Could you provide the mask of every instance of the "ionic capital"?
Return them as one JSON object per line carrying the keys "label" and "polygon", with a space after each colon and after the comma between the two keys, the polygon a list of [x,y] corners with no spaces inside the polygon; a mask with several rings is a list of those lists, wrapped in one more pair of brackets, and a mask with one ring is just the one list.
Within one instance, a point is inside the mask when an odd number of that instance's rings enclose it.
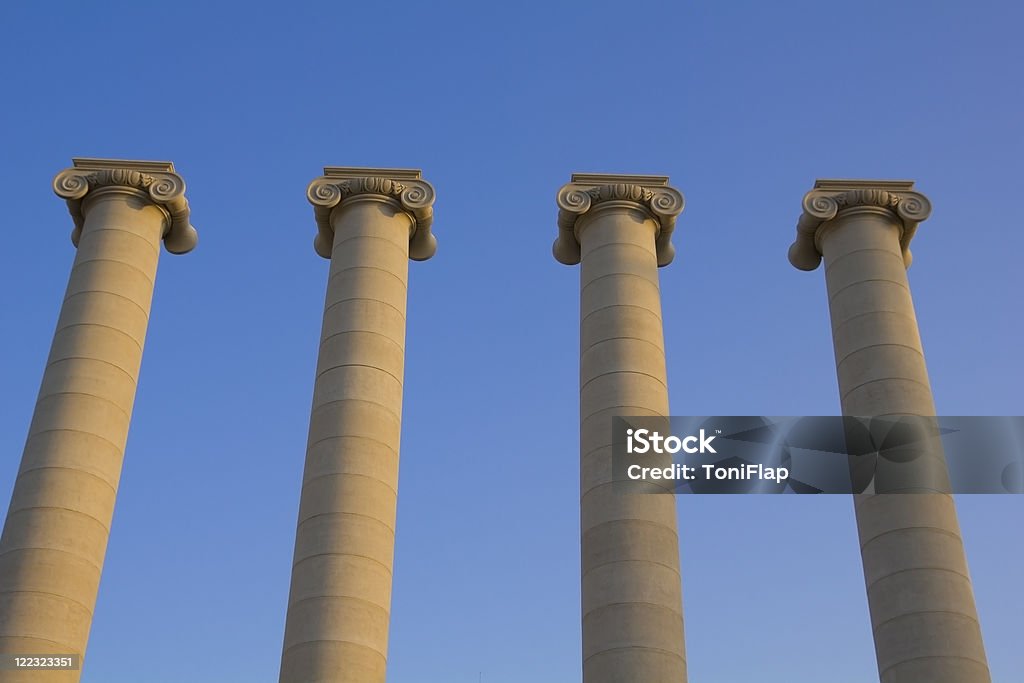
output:
{"label": "ionic capital", "polygon": [[331,223],[331,214],[334,209],[350,198],[365,198],[391,202],[411,217],[413,226],[410,236],[409,255],[412,260],[422,261],[431,258],[436,250],[436,239],[431,232],[435,191],[430,183],[422,179],[420,170],[409,169],[325,167],[324,176],[314,179],[307,188],[307,199],[313,204],[318,233],[314,241],[315,253],[330,260],[334,238],[334,229]]}
{"label": "ionic capital", "polygon": [[819,179],[803,199],[803,212],[798,221],[796,239],[789,249],[789,260],[794,267],[803,270],[814,270],[821,261],[822,255],[820,244],[821,228],[834,219],[858,211],[875,211],[895,218],[901,223],[900,243],[905,265],[909,268],[912,258],[909,246],[919,223],[927,219],[931,211],[931,204],[924,195],[913,190],[914,181],[854,180],[827,180]]}
{"label": "ionic capital", "polygon": [[66,201],[75,226],[72,235],[72,241],[77,247],[85,218],[82,205],[91,197],[107,191],[118,191],[144,198],[165,212],[167,219],[167,227],[163,236],[164,244],[169,252],[178,254],[187,253],[195,247],[198,238],[196,230],[191,226],[189,206],[184,194],[186,184],[170,162],[82,158],[73,158],[73,167],[60,172],[53,180],[54,192]]}
{"label": "ionic capital", "polygon": [[578,221],[587,214],[614,206],[631,206],[644,212],[657,223],[656,246],[659,266],[665,266],[672,262],[675,252],[671,237],[678,216],[684,208],[684,197],[677,189],[668,186],[668,176],[589,174],[572,174],[570,182],[562,187],[557,194],[559,235],[552,248],[556,260],[567,265],[574,265],[580,262],[580,246],[578,232]]}

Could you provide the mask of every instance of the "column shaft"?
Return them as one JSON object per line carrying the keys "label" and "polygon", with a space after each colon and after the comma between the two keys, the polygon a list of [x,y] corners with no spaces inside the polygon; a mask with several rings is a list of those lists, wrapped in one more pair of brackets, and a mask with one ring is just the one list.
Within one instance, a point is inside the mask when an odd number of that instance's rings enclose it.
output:
{"label": "column shaft", "polygon": [[[855,508],[881,683],[986,683],[990,678],[953,499],[944,493],[866,494],[855,496]],[[903,225],[893,212],[873,206],[847,209],[821,228],[818,237],[824,261],[843,414],[854,416],[936,415],[909,286],[901,237]]]}
{"label": "column shaft", "polygon": [[402,405],[409,244],[414,220],[393,200],[372,194],[348,198],[330,214],[334,237],[305,465],[280,679],[282,683],[382,683],[385,679],[392,580]]}
{"label": "column shaft", "polygon": [[586,683],[681,683],[686,679],[681,590],[675,498],[671,495],[617,494],[612,485],[612,417],[635,415],[668,416],[668,400],[656,246],[658,225],[648,213],[630,202],[609,202],[596,207],[575,222],[581,254],[581,502],[583,677]]}
{"label": "column shaft", "polygon": [[[0,545],[0,651],[7,653],[84,655],[103,565],[146,334],[161,239],[168,224],[167,213],[141,194],[121,187],[96,190],[84,202],[85,221],[31,424]],[[0,683],[41,680],[78,682],[80,671],[24,672],[0,670]]]}

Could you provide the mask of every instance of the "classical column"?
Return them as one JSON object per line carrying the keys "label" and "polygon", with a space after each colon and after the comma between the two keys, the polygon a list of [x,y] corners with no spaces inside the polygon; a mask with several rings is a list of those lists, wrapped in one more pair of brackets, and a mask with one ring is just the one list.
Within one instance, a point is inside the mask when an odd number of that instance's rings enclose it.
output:
{"label": "classical column", "polygon": [[382,683],[385,679],[392,580],[403,384],[408,261],[431,258],[437,245],[430,231],[434,191],[417,170],[330,167],[308,187],[307,195],[313,206],[319,232],[313,245],[320,256],[331,260],[303,479],[280,677],[281,683]]}
{"label": "classical column", "polygon": [[[815,270],[823,257],[843,415],[863,417],[900,416],[932,416],[936,415],[906,271],[911,261],[909,245],[916,228],[931,213],[928,200],[913,189],[913,182],[820,180],[805,197],[796,240],[789,252],[790,263],[802,270]],[[869,493],[855,496],[855,508],[880,678],[883,683],[987,683],[990,677],[953,499],[948,493],[930,493]]]}
{"label": "classical column", "polygon": [[[71,238],[77,249],[0,542],[0,652],[7,654],[85,654],[107,543],[142,356],[161,242],[173,254],[192,250],[197,234],[190,224],[184,182],[169,162],[73,159],[73,167],[55,176],[54,191],[66,200],[75,225]],[[0,669],[0,682],[33,681],[79,681],[79,671],[25,672]]]}
{"label": "classical column", "polygon": [[557,194],[559,235],[553,247],[556,260],[567,265],[581,264],[581,318],[580,409],[583,678],[586,683],[683,683],[686,679],[681,590],[675,496],[618,493],[612,485],[612,418],[618,416],[669,416],[658,268],[672,262],[674,250],[670,240],[675,221],[683,208],[683,195],[667,185],[668,177],[576,174]]}

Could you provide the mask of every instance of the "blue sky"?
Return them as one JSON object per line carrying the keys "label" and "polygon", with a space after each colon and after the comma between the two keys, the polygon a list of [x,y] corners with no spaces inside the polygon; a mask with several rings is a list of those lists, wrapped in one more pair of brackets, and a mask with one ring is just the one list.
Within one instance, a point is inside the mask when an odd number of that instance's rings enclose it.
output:
{"label": "blue sky", "polygon": [[[915,237],[911,281],[938,410],[947,415],[1021,415],[1021,223],[1017,205],[1023,157],[1021,5],[1010,2],[649,2],[417,3],[4,3],[0,8],[0,167],[4,236],[0,259],[0,498],[9,497],[72,259],[68,211],[49,186],[73,155],[173,160],[186,181],[201,245],[186,257],[163,255],[123,475],[83,683],[276,682],[327,266],[311,249],[315,226],[303,189],[327,165],[418,167],[436,187],[437,257],[411,266],[405,402],[389,683],[560,683],[580,680],[578,493],[578,271],[554,262],[555,193],[574,171],[667,174],[689,200],[676,230],[677,261],[661,272],[672,411],[680,415],[818,415],[839,411],[823,275],[796,271],[785,260],[803,195],[818,177],[908,178],[933,201],[934,212]],[[688,656],[692,681],[791,683],[858,683],[877,679],[850,499],[842,497],[735,497],[680,498],[679,508]],[[1024,674],[1023,496],[962,496],[959,509],[994,681],[1012,683]]]}

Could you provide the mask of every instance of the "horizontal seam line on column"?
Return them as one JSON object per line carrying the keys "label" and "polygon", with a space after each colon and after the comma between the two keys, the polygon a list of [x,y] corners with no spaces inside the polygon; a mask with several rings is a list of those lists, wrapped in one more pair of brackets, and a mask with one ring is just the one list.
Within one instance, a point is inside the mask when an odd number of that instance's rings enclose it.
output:
{"label": "horizontal seam line on column", "polygon": [[77,600],[73,598],[60,594],[47,591],[17,589],[19,590],[10,590],[0,591],[0,595],[31,594],[52,596],[59,599],[67,601],[82,608],[91,618],[93,615],[93,610]]}
{"label": "horizontal seam line on column", "polygon": [[78,391],[59,391],[40,395],[36,401],[39,402],[46,398],[69,395],[85,396],[99,400],[111,405],[128,419],[129,423],[131,418],[130,414],[123,409],[113,401],[105,397]]}
{"label": "horizontal seam line on column", "polygon": [[970,584],[970,577],[956,570],[943,567],[911,567],[898,570],[877,578],[866,586],[866,592],[870,592],[876,585],[883,581],[899,574],[918,571],[938,571],[950,573],[963,579]]}
{"label": "horizontal seam line on column", "polygon": [[76,509],[52,505],[31,505],[33,506],[21,507],[16,510],[10,510],[8,514],[8,519],[12,516],[19,513],[36,510],[61,510],[74,513],[97,523],[109,536],[110,528],[100,520],[89,514]]}
{"label": "horizontal seam line on column", "polygon": [[[860,547],[863,549],[869,544],[880,538],[896,533],[912,530],[925,530],[938,532],[960,540],[962,543],[962,537],[959,535],[941,527],[929,526],[914,526],[910,527],[903,527],[886,531],[876,535],[865,541],[861,542]],[[876,494],[880,496],[885,494]]]}
{"label": "horizontal seam line on column", "polygon": [[354,236],[345,237],[342,241],[332,244],[332,260],[334,251],[348,242],[363,239],[369,239],[382,241],[392,246],[401,252],[407,251],[407,247],[379,235],[363,234],[352,235]]}
{"label": "horizontal seam line on column", "polygon": [[343,643],[355,646],[369,651],[377,655],[386,662],[386,656],[374,648],[354,641],[327,639],[317,639],[315,640],[300,641],[284,648],[283,653],[286,653],[295,648],[304,645],[320,643]]}
{"label": "horizontal seam line on column", "polygon": [[358,435],[335,435],[333,436],[329,436],[307,445],[307,453],[321,443],[331,440],[347,438],[358,439],[364,439],[384,446],[397,456],[398,454],[398,450],[389,444],[376,438]]}
{"label": "horizontal seam line on column", "polygon": [[584,659],[584,663],[597,656],[611,652],[626,650],[647,650],[666,654],[685,662],[685,657],[676,652],[671,651],[656,647],[646,646],[632,645],[630,646],[620,646],[604,649],[594,653]]}
{"label": "horizontal seam line on column", "polygon": [[393,570],[381,561],[375,558],[357,553],[331,552],[327,553],[317,553],[303,557],[303,558],[293,563],[293,568],[306,561],[320,557],[356,557],[370,561],[379,565],[388,572],[389,575],[393,575]]}
{"label": "horizontal seam line on column", "polygon": [[[611,241],[604,241],[600,246],[591,248],[587,250],[586,255],[606,246],[617,245],[627,245],[638,246],[635,241],[622,240],[618,237],[622,234],[618,233]],[[651,244],[656,245],[655,235],[652,231],[651,238]],[[638,209],[641,211],[645,211],[645,209]],[[583,244],[580,244],[582,251]]]}
{"label": "horizontal seam line on column", "polygon": [[922,615],[941,614],[951,615],[963,618],[965,620],[980,625],[978,619],[963,613],[950,610],[920,610],[896,615],[885,620],[873,626],[873,630],[879,629],[892,622],[900,619]]}
{"label": "horizontal seam line on column", "polygon": [[383,305],[393,309],[399,314],[403,321],[406,321],[406,316],[402,311],[393,305],[383,300],[366,297],[351,297],[348,298],[337,300],[333,302],[325,308],[325,315],[336,306],[349,301],[364,301],[371,302]]}
{"label": "horizontal seam line on column", "polygon": [[[677,485],[666,480],[656,480],[643,482],[647,485],[659,489],[656,491],[646,490],[640,494],[629,491],[625,495],[656,495],[675,494]],[[627,484],[627,481],[620,479],[615,479],[614,474],[612,479],[602,479],[593,484],[584,491],[582,487],[583,483],[581,480],[581,499],[595,489],[605,486],[618,484],[623,485]]]}
{"label": "horizontal seam line on column", "polygon": [[630,559],[621,559],[619,560],[612,560],[594,565],[588,566],[587,570],[582,573],[581,578],[585,577],[592,572],[609,565],[627,563],[647,563],[662,567],[670,570],[681,578],[681,569],[664,563],[652,560]]}
{"label": "horizontal seam line on column", "polygon": [[23,474],[46,469],[56,469],[65,470],[78,473],[83,474],[98,480],[108,487],[116,497],[117,489],[103,478],[86,470],[59,465],[45,465],[32,468],[21,470],[16,479],[20,479]]}
{"label": "horizontal seam line on column", "polygon": [[901,264],[903,263],[902,255],[888,249],[877,247],[867,247],[863,248],[860,248],[844,253],[830,263],[829,264],[825,271],[826,274],[833,267],[847,258],[854,255],[869,252],[879,252],[898,257]]}
{"label": "horizontal seam line on column", "polygon": [[626,277],[635,278],[654,287],[655,291],[659,293],[659,302],[660,300],[660,286],[658,282],[654,282],[642,276],[631,273],[621,272],[617,272],[599,276],[587,282],[581,289],[581,297],[587,288],[604,279],[612,277]]}
{"label": "horizontal seam line on column", "polygon": [[585,452],[581,452],[580,458],[581,462],[591,457],[595,453],[600,450],[614,447],[614,443],[610,443],[606,444],[603,444],[596,446]]}
{"label": "horizontal seam line on column", "polygon": [[360,398],[344,398],[340,399],[335,399],[317,404],[313,409],[313,413],[320,409],[331,405],[348,401],[352,401],[377,406],[383,409],[397,420],[400,425],[401,423],[401,416],[397,414],[389,407],[378,402]]}
{"label": "horizontal seam line on column", "polygon": [[353,329],[330,333],[327,337],[323,337],[320,342],[321,350],[327,342],[337,337],[349,334],[368,334],[380,337],[389,342],[399,349],[404,355],[405,347],[390,336],[378,331],[373,330]]}
{"label": "horizontal seam line on column", "polygon": [[64,648],[59,654],[81,654],[75,651],[73,646],[67,643],[56,641],[48,638],[44,638],[36,636],[12,635],[6,635],[0,634],[0,638],[12,638],[41,641],[48,643]]}
{"label": "horizontal seam line on column", "polygon": [[581,529],[581,536],[607,525],[627,522],[635,524],[638,523],[656,527],[662,529],[666,529],[673,533],[678,539],[678,534],[677,530],[664,524],[641,518],[620,518],[603,521],[584,530]]}
{"label": "horizontal seam line on column", "polygon": [[76,260],[72,269],[72,273],[79,267],[86,264],[99,262],[106,263],[115,263],[126,267],[142,275],[148,285],[151,289],[155,288],[155,282],[145,271],[130,263],[116,259],[103,257]]}
{"label": "horizontal seam line on column", "polygon": [[592,447],[586,451],[582,451],[582,436],[581,441],[580,459],[581,463],[585,460],[592,457],[594,453],[603,449],[612,448],[616,445],[612,442],[606,443],[602,443]]}
{"label": "horizontal seam line on column", "polygon": [[611,370],[595,376],[582,385],[581,384],[580,391],[581,395],[591,383],[599,379],[612,375],[619,375],[623,374],[636,375],[647,377],[656,381],[659,385],[667,390],[667,385],[664,380],[648,373],[636,370]]}
{"label": "horizontal seam line on column", "polygon": [[[905,411],[900,412],[895,412],[875,414],[871,416],[874,418],[882,418],[895,416],[906,417],[904,416],[917,417],[934,417],[934,415],[922,415],[918,413],[908,413]],[[951,495],[949,492],[944,495]]]}
{"label": "horizontal seam line on column", "polygon": [[141,240],[152,249],[159,259],[160,253],[160,244],[162,237],[155,245],[137,232],[130,228],[118,227],[100,227],[98,228],[90,228],[87,232],[83,229],[82,234],[79,240],[79,244],[81,244],[81,238],[84,236],[106,231],[112,231],[131,236]]}
{"label": "horizontal seam line on column", "polygon": [[669,612],[670,614],[677,615],[682,619],[683,615],[682,611],[677,611],[673,608],[662,604],[653,602],[646,600],[634,600],[632,601],[622,601],[603,603],[596,607],[582,614],[584,620],[589,616],[607,608],[628,605],[642,605],[655,608],[662,611]]}
{"label": "horizontal seam line on column", "polygon": [[[608,242],[587,251],[586,255],[587,257],[603,249],[614,247],[632,247],[640,250],[652,257],[652,262],[656,261],[656,252],[654,249],[648,250],[644,247],[634,242]],[[655,243],[652,239],[652,247]],[[581,258],[583,255],[581,252]]]}
{"label": "horizontal seam line on column", "polygon": [[295,606],[303,603],[321,599],[339,599],[350,600],[369,605],[383,611],[386,615],[390,616],[390,609],[368,600],[354,596],[342,595],[320,595],[308,597],[289,603],[289,609]]}
{"label": "horizontal seam line on column", "polygon": [[382,240],[394,246],[399,249],[404,249],[404,242],[396,242],[380,235],[381,234],[365,233],[358,233],[346,237],[334,246],[339,246],[350,241],[361,239],[365,239]]}
{"label": "horizontal seam line on column", "polygon": [[617,336],[604,337],[599,340],[594,342],[589,346],[585,348],[582,348],[580,353],[581,357],[599,344],[610,341],[623,340],[646,341],[657,348],[661,350],[663,357],[667,357],[663,346],[660,346],[643,338],[634,336],[616,335]]}
{"label": "horizontal seam line on column", "polygon": [[[602,409],[588,415],[581,420],[581,429],[582,423],[597,415],[602,412],[613,410],[634,409],[653,412],[657,412],[650,408],[636,405],[621,405]],[[654,419],[665,419],[667,416],[660,413],[655,415],[645,415],[627,414],[621,415],[618,417],[638,417]],[[616,417],[616,414],[609,417]]]}
{"label": "horizontal seam line on column", "polygon": [[894,342],[885,342],[883,343],[877,343],[861,347],[848,353],[836,363],[837,369],[852,356],[858,353],[875,348],[891,346],[892,347],[901,347],[914,351],[923,358],[923,354],[922,350],[916,347],[905,344]]}
{"label": "horizontal seam line on column", "polygon": [[989,669],[987,663],[973,658],[960,655],[924,655],[903,660],[890,665],[880,672],[880,678],[888,671],[898,666],[911,662],[927,659],[960,659],[981,665],[987,672]]}
{"label": "horizontal seam line on column", "polygon": [[10,548],[0,553],[0,557],[19,551],[30,550],[40,550],[70,555],[75,558],[83,561],[91,567],[95,569],[98,575],[102,575],[102,567],[96,564],[88,558],[76,553],[64,549],[39,546],[21,546],[14,548]]}
{"label": "horizontal seam line on column", "polygon": [[403,387],[403,380],[397,377],[392,373],[385,369],[378,366],[370,365],[363,363],[342,363],[342,364],[331,366],[316,374],[315,379],[318,379],[328,372],[338,369],[348,367],[362,367],[378,371],[387,375],[396,381],[401,390]]}
{"label": "horizontal seam line on column", "polygon": [[898,311],[878,310],[873,310],[851,316],[843,321],[833,329],[833,334],[837,337],[839,332],[844,327],[860,318],[871,316],[878,316],[883,315],[896,316],[914,322],[916,328],[916,318],[903,312]]}
{"label": "horizontal seam line on column", "polygon": [[396,488],[385,482],[377,478],[364,474],[345,472],[338,472],[336,473],[324,473],[304,480],[301,486],[300,491],[304,490],[308,484],[319,479],[327,477],[336,477],[340,476],[351,477],[358,477],[370,480],[380,484],[392,492],[397,496],[397,492]]}
{"label": "horizontal seam line on column", "polygon": [[97,289],[91,289],[78,291],[64,298],[63,302],[66,303],[72,299],[83,295],[100,293],[105,294],[119,298],[129,302],[141,311],[147,323],[149,319],[149,313],[136,301],[120,293],[107,290]]}
{"label": "horizontal seam line on column", "polygon": [[[881,347],[892,346],[899,346],[913,350],[917,350],[919,356],[924,360],[923,352],[920,351],[911,346],[895,343],[890,343],[885,343],[873,344],[861,347],[847,354],[840,360],[838,360],[836,364],[837,372],[842,364],[846,362],[849,358],[855,354]],[[879,414],[872,414],[871,417],[883,417]]]}
{"label": "horizontal seam line on column", "polygon": [[72,360],[85,360],[97,362],[113,367],[123,373],[131,382],[133,386],[137,386],[136,378],[129,372],[117,364],[105,359],[99,358],[94,358],[86,356],[64,356],[49,362],[46,366],[47,369],[56,364]]}
{"label": "horizontal seam line on column", "polygon": [[[888,495],[883,493],[875,493],[856,493],[852,494],[855,509],[859,509],[859,507],[878,497]],[[877,415],[872,415],[869,419],[892,416],[929,417],[935,417],[933,416],[904,413],[893,413]],[[942,495],[951,499],[951,503],[953,497],[951,493],[942,493]]]}
{"label": "horizontal seam line on column", "polygon": [[649,313],[653,316],[658,319],[659,323],[662,323],[660,312],[656,313],[647,307],[634,304],[622,303],[618,303],[614,304],[611,304],[594,309],[581,318],[581,327],[589,317],[607,309],[623,307],[626,308],[634,308]]}
{"label": "horizontal seam line on column", "polygon": [[[879,495],[924,495],[947,494],[948,490],[933,488],[922,486],[907,486],[905,487],[888,489]],[[946,462],[941,461],[943,465]]]}
{"label": "horizontal seam line on column", "polygon": [[619,405],[615,406],[609,406],[598,410],[588,414],[582,418],[581,423],[595,416],[599,413],[611,410],[617,410],[629,408],[638,408],[657,413],[656,415],[648,415],[644,416],[636,415],[622,415],[623,418],[628,416],[635,417],[658,418],[665,418],[667,416],[652,408],[645,408],[641,406],[629,405]]}
{"label": "horizontal seam line on column", "polygon": [[[581,432],[580,439],[580,458],[581,462],[586,458],[599,449],[615,445],[615,442],[610,442],[600,443],[583,452],[584,435]],[[636,417],[654,419],[665,419],[663,415],[653,415],[647,416],[641,415]],[[599,414],[600,410],[597,413],[593,413],[585,418],[584,421]],[[618,417],[623,420],[627,415],[611,415],[612,418]],[[607,438],[611,436],[611,429],[605,432]],[[633,426],[628,421],[626,425]],[[615,410],[618,408],[611,408],[608,410]]]}
{"label": "horizontal seam line on column", "polygon": [[637,341],[653,347],[664,357],[666,355],[663,347],[647,339],[636,337],[611,337],[607,338],[604,338],[591,344],[585,351],[581,352],[581,361],[584,354],[592,350],[595,347],[601,344],[613,341],[619,341],[624,340]]}
{"label": "horizontal seam line on column", "polygon": [[828,300],[830,303],[836,299],[843,292],[852,287],[871,282],[884,282],[894,284],[904,289],[910,294],[910,288],[901,282],[885,278],[868,278],[866,279],[858,280],[845,285],[839,289],[828,294]]}
{"label": "horizontal seam line on column", "polygon": [[[837,328],[833,328],[833,339],[840,340],[845,333],[843,329],[849,325],[854,325],[863,323],[857,321],[857,317],[865,317],[869,315],[898,315],[913,324],[911,327],[913,331],[918,330],[918,325],[915,318],[889,310],[878,310],[865,313],[858,313],[846,319]],[[858,348],[866,348],[878,344],[898,344],[901,342],[894,342],[887,341],[883,342],[873,342],[865,346],[859,346]],[[920,341],[922,333],[919,332],[916,335]],[[902,345],[909,346],[907,343]]]}
{"label": "horizontal seam line on column", "polygon": [[391,271],[377,266],[361,266],[349,266],[335,272],[329,276],[327,285],[329,289],[333,281],[340,276],[346,273],[356,270],[373,270],[384,273],[393,278],[403,285],[403,289],[407,292],[408,287],[407,282]]}
{"label": "horizontal seam line on column", "polygon": [[101,435],[79,429],[67,428],[52,428],[30,433],[25,441],[30,441],[32,437],[49,433],[60,432],[66,432],[83,434],[97,438],[109,444],[115,448],[119,454],[123,456],[124,452],[123,448]]}
{"label": "horizontal seam line on column", "polygon": [[858,389],[874,383],[892,381],[901,381],[913,383],[923,387],[930,392],[931,391],[930,386],[916,379],[903,377],[884,377],[865,381],[841,393],[841,399],[844,399]]}
{"label": "horizontal seam line on column", "polygon": [[72,323],[59,327],[54,333],[54,337],[62,331],[75,327],[84,326],[99,327],[112,330],[129,339],[139,348],[140,352],[144,349],[140,343],[125,331],[112,326],[99,323],[89,322],[79,322],[77,323]]}
{"label": "horizontal seam line on column", "polygon": [[395,530],[387,524],[379,519],[370,515],[354,512],[336,511],[334,512],[322,512],[313,514],[299,521],[297,526],[300,527],[310,521],[319,517],[342,516],[356,517],[371,520],[388,530],[394,536]]}

